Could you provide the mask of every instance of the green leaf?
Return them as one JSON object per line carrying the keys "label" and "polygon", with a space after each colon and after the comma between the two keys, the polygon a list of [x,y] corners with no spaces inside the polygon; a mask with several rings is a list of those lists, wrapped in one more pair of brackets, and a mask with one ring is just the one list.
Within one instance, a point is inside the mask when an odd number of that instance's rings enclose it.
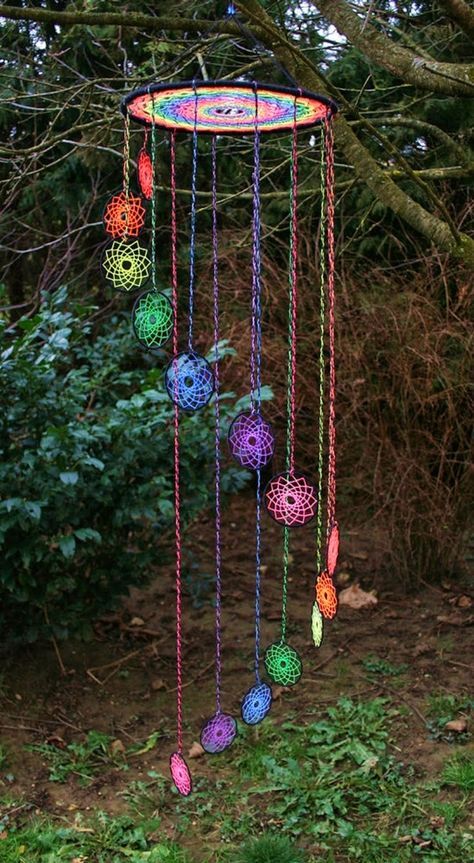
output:
{"label": "green leaf", "polygon": [[62,553],[65,558],[69,558],[73,557],[75,552],[76,546],[76,542],[74,536],[70,535],[66,536],[62,536],[59,540],[59,547]]}
{"label": "green leaf", "polygon": [[102,538],[101,534],[97,531],[93,529],[89,528],[80,528],[82,529],[75,530],[74,534],[79,540],[84,541],[89,539],[93,540],[97,542],[101,542]]}
{"label": "green leaf", "polygon": [[77,483],[79,476],[76,471],[68,471],[66,472],[61,472],[59,476],[62,482],[66,485],[74,485]]}

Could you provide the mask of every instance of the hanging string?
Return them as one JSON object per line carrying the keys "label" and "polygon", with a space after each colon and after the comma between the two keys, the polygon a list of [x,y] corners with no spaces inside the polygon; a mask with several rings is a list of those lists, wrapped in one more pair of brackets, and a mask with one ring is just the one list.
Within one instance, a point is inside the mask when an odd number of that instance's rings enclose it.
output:
{"label": "hanging string", "polygon": [[123,165],[123,190],[127,200],[129,196],[130,186],[130,117],[128,109],[125,114],[124,123],[124,142]]}
{"label": "hanging string", "polygon": [[[156,280],[156,127],[154,122],[151,128],[151,146],[152,152],[151,157],[152,171],[151,219],[152,225],[151,246],[152,272],[151,278],[153,291],[157,291]],[[153,112],[154,117],[154,93],[152,96]]]}
{"label": "hanging string", "polygon": [[328,333],[329,367],[328,422],[328,481],[327,504],[327,530],[328,538],[335,519],[336,495],[336,442],[335,409],[336,376],[335,365],[335,288],[334,284],[335,268],[334,217],[335,204],[334,193],[334,135],[331,117],[327,115],[325,122],[325,143],[327,167],[326,172],[327,204],[327,210],[328,284]]}
{"label": "hanging string", "polygon": [[318,481],[318,499],[320,503],[317,510],[316,533],[316,563],[317,573],[321,572],[322,565],[323,527],[323,509],[321,504],[323,488],[324,442],[324,407],[325,385],[325,358],[324,354],[325,340],[326,292],[326,247],[327,217],[326,182],[327,178],[326,153],[326,128],[324,123],[320,125],[320,180],[321,198],[320,203],[319,268],[319,286],[320,292],[319,315],[320,330],[319,361],[319,386],[317,463]]}
{"label": "hanging string", "polygon": [[191,226],[190,249],[189,293],[189,322],[188,345],[189,351],[193,352],[193,325],[194,303],[195,269],[196,222],[197,196],[197,175],[198,153],[197,115],[198,107],[198,96],[195,82],[193,82],[194,102],[194,120],[192,142],[192,171],[191,194]]}
{"label": "hanging string", "polygon": [[[255,110],[254,133],[254,162],[252,182],[253,186],[253,212],[252,287],[252,326],[251,349],[251,389],[252,413],[256,410],[258,417],[261,413],[261,356],[262,344],[261,321],[261,246],[260,189],[260,135],[258,119],[258,92],[257,85],[254,81]],[[260,624],[261,612],[260,608],[261,586],[261,525],[262,495],[261,468],[257,467],[256,509],[256,558],[255,581],[255,674],[257,683],[260,682],[259,668],[260,658]],[[257,394],[254,401],[254,390]]]}
{"label": "hanging string", "polygon": [[[183,743],[182,677],[182,563],[181,540],[180,483],[179,413],[179,409],[175,398],[174,407],[174,490],[175,524],[176,570],[176,640],[177,708],[177,742],[178,752],[182,753]],[[170,134],[170,177],[171,199],[171,271],[173,322],[173,334],[172,341],[174,358],[178,353],[178,282],[177,259],[177,223],[176,200],[176,133],[174,129]]]}
{"label": "hanging string", "polygon": [[[290,167],[290,240],[289,263],[289,299],[288,332],[287,391],[287,401],[286,405],[287,417],[286,444],[286,473],[293,473],[294,469],[296,393],[296,332],[297,310],[297,267],[298,263],[297,210],[298,168],[297,127],[296,123],[297,113],[297,98],[295,95],[292,137],[292,147]],[[283,526],[283,565],[282,590],[281,643],[285,642],[286,634],[289,555],[289,527]]]}
{"label": "hanging string", "polygon": [[217,200],[217,138],[213,135],[211,146],[212,219],[213,297],[213,311],[215,360],[214,376],[215,384],[215,548],[216,597],[215,616],[216,650],[215,672],[216,678],[216,713],[221,714],[221,702],[222,646],[221,642],[222,630],[221,620],[222,602],[221,559],[221,510],[220,487],[220,462],[221,458],[220,447],[219,364],[219,295],[218,262]]}

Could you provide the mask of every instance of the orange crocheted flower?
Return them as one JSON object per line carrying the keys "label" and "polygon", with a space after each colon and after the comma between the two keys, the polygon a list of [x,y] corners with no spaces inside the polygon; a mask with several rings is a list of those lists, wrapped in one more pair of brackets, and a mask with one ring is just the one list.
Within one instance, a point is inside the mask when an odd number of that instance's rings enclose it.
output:
{"label": "orange crocheted flower", "polygon": [[323,572],[318,577],[316,583],[316,597],[317,603],[322,615],[327,619],[331,619],[335,616],[337,609],[337,595],[331,578],[327,572]]}
{"label": "orange crocheted flower", "polygon": [[145,221],[145,208],[142,206],[140,197],[131,196],[127,197],[123,191],[110,200],[107,205],[104,214],[104,223],[106,232],[115,238],[127,236],[130,237],[137,237]]}

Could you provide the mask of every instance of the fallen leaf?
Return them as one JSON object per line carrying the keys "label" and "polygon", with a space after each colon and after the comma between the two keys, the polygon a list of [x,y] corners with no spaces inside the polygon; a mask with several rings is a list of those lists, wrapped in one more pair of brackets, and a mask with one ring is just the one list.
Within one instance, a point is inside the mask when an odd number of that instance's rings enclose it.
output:
{"label": "fallen leaf", "polygon": [[141,618],[137,616],[133,617],[130,623],[130,626],[135,626],[139,627],[145,625],[145,621]]}
{"label": "fallen leaf", "polygon": [[352,558],[360,560],[367,560],[368,558],[368,553],[364,551],[354,552],[356,551],[352,552],[349,552],[349,554]]}
{"label": "fallen leaf", "polygon": [[194,741],[190,748],[188,752],[188,757],[192,759],[193,758],[199,758],[205,755],[205,751],[199,742]]}
{"label": "fallen leaf", "polygon": [[474,616],[465,617],[465,616],[458,612],[454,612],[447,615],[438,615],[436,619],[438,623],[444,624],[450,626],[468,626],[474,622]]}
{"label": "fallen leaf", "polygon": [[1,832],[0,833],[0,840],[4,840],[4,839],[8,838],[8,832],[4,830]]}
{"label": "fallen leaf", "polygon": [[467,721],[464,717],[449,721],[445,724],[444,728],[448,731],[453,731],[457,733],[463,733],[467,731],[468,725]]}
{"label": "fallen leaf", "polygon": [[120,739],[116,739],[111,742],[110,747],[110,751],[112,755],[124,754],[125,750],[125,747],[123,743]]}
{"label": "fallen leaf", "polygon": [[415,647],[413,651],[413,656],[416,657],[434,651],[434,644],[427,642],[419,642]]}
{"label": "fallen leaf", "polygon": [[166,690],[167,687],[165,681],[161,678],[156,678],[151,681],[151,689],[154,691]]}
{"label": "fallen leaf", "polygon": [[378,604],[378,599],[373,591],[368,592],[363,590],[357,583],[339,592],[339,605],[341,606],[345,605],[353,609],[358,609]]}
{"label": "fallen leaf", "polygon": [[456,605],[461,608],[469,608],[471,607],[473,603],[471,597],[470,597],[466,595],[462,595],[456,600]]}
{"label": "fallen leaf", "polygon": [[279,686],[274,686],[272,689],[272,697],[273,701],[275,701],[281,698],[282,694],[289,691],[290,689],[289,687]]}

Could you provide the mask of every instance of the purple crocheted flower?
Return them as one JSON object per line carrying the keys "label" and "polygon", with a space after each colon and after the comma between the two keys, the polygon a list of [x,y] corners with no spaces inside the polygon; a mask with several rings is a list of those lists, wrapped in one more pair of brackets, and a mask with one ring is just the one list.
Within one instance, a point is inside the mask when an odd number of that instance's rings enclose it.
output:
{"label": "purple crocheted flower", "polygon": [[204,724],[201,733],[201,745],[206,752],[212,754],[220,753],[231,745],[236,735],[237,731],[236,721],[231,715],[223,713],[217,713]]}
{"label": "purple crocheted flower", "polygon": [[230,427],[228,436],[231,453],[240,464],[253,470],[257,470],[265,466],[271,459],[274,451],[275,439],[271,425],[266,422],[258,413],[240,413],[233,421]]}

